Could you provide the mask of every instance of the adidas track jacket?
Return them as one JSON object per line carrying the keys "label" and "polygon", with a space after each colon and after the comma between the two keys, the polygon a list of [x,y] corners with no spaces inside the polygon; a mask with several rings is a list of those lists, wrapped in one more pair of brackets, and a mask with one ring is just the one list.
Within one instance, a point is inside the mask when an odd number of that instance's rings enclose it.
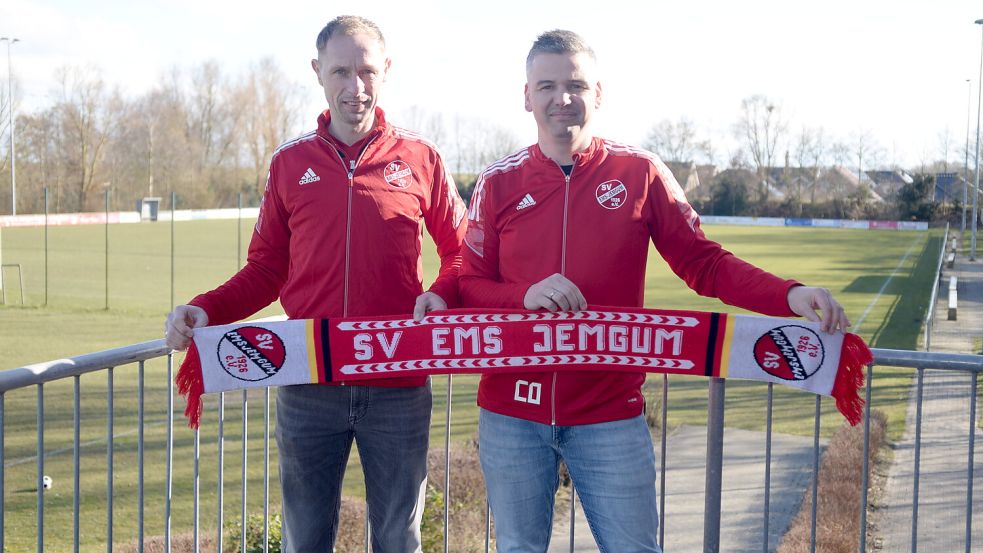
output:
{"label": "adidas track jacket", "polygon": [[[206,310],[211,324],[227,324],[247,317],[279,298],[286,314],[292,319],[405,314],[412,313],[416,297],[423,292],[421,250],[423,225],[434,239],[440,259],[440,271],[430,289],[453,307],[458,302],[457,280],[466,209],[435,147],[415,134],[388,124],[382,110],[376,108],[376,126],[360,153],[349,154],[327,133],[331,114],[326,110],[318,119],[318,129],[281,145],[273,154],[267,184],[245,266],[225,283],[189,302]],[[426,376],[376,380],[370,385],[391,387],[424,385]]]}
{"label": "adidas track jacket", "polygon": [[[703,234],[697,216],[666,166],[652,153],[595,137],[587,151],[577,154],[570,177],[535,144],[489,166],[480,176],[471,203],[459,285],[464,306],[523,308],[523,296],[530,286],[554,273],[561,273],[578,286],[591,305],[642,307],[645,271],[650,239],[673,271],[698,293],[750,310],[774,316],[793,316],[787,305],[787,290],[798,283],[779,278],[739,259]],[[572,425],[597,423],[631,418],[643,413],[642,373],[584,372],[483,375],[478,392],[478,405],[493,412],[547,424]]]}

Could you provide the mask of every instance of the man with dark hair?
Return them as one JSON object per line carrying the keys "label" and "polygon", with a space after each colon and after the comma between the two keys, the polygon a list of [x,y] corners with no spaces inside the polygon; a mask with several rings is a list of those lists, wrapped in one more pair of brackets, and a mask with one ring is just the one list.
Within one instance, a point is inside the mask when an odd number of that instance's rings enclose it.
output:
{"label": "man with dark hair", "polygon": [[[418,321],[428,312],[455,303],[465,209],[452,179],[434,146],[413,133],[390,125],[377,104],[390,64],[382,34],[373,22],[357,16],[341,16],[328,23],[316,38],[318,57],[310,61],[330,108],[319,116],[317,129],[281,145],[273,154],[266,189],[245,267],[220,287],[174,309],[166,323],[167,344],[176,349],[186,349],[197,326],[232,323],[250,315],[279,298],[288,317],[295,319],[405,314],[411,312]],[[331,551],[336,537],[342,480],[353,440],[357,444],[364,473],[373,552],[405,553],[421,551],[420,523],[423,509],[431,404],[429,381],[423,376],[372,381],[372,385],[292,386],[278,388],[276,429],[283,500],[283,550],[296,553]],[[424,224],[435,241],[440,259],[440,272],[428,292],[422,291],[421,230]]]}
{"label": "man with dark hair", "polygon": [[[580,36],[566,30],[541,34],[531,48],[526,62],[525,108],[533,114],[538,126],[538,142],[491,165],[480,175],[471,201],[460,282],[462,301],[466,306],[559,310],[580,310],[592,305],[642,307],[649,239],[676,274],[698,293],[744,308],[775,316],[799,315],[820,322],[825,332],[843,331],[849,324],[843,310],[827,290],[776,277],[732,255],[702,233],[697,216],[665,164],[649,152],[592,135],[593,112],[602,105],[602,87],[596,75],[594,52]],[[643,374],[598,371],[483,375],[478,390],[480,457],[495,525],[499,553],[545,553],[549,543],[560,459],[565,462],[600,550],[620,553],[657,552],[656,469],[651,437],[644,419]]]}

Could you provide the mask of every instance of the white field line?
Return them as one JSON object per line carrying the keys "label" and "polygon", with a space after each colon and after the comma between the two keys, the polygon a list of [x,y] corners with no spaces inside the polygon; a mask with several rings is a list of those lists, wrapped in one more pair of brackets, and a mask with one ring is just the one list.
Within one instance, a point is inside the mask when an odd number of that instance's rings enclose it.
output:
{"label": "white field line", "polygon": [[860,317],[850,330],[851,333],[859,334],[861,326],[872,309],[882,295],[888,285],[910,256],[915,246],[919,241],[921,237],[917,237],[912,243],[908,250],[895,268],[885,281],[876,295],[871,301]]}
{"label": "white field line", "polygon": [[[4,462],[4,468],[11,467],[27,463],[36,461],[37,455],[29,456],[11,460]],[[72,453],[75,447],[65,447],[51,450],[46,450],[44,455],[46,459],[55,456],[67,453]],[[107,443],[105,437],[81,443],[79,447],[80,451],[84,448]],[[120,433],[114,433],[113,439],[134,435],[138,433],[138,429],[135,429]],[[145,423],[145,428],[166,425],[167,420],[157,422]]]}

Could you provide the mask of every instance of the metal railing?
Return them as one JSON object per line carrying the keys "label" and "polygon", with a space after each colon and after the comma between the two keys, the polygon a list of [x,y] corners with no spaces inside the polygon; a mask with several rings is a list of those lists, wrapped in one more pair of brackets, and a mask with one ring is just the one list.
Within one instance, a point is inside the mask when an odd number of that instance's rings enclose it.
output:
{"label": "metal railing", "polygon": [[930,295],[930,300],[926,309],[926,314],[923,338],[923,344],[926,351],[931,351],[931,338],[934,328],[936,304],[935,300],[938,296],[939,287],[942,278],[943,266],[947,244],[949,240],[950,227],[947,222],[942,239],[935,272],[935,277]]}
{"label": "metal railing", "polygon": [[[113,551],[114,445],[117,437],[114,422],[114,384],[117,368],[133,365],[137,367],[138,414],[137,423],[138,501],[137,528],[138,550],[143,551],[145,521],[144,457],[145,453],[145,362],[166,356],[167,404],[163,538],[165,550],[171,551],[174,433],[174,427],[183,425],[183,419],[174,415],[173,360],[162,339],[115,349],[0,372],[0,496],[5,498],[0,510],[0,550],[4,549],[4,520],[7,496],[4,489],[7,462],[5,397],[13,390],[36,387],[37,395],[36,418],[37,551],[44,551],[45,497],[45,385],[69,378],[73,378],[73,548],[80,550],[80,482],[83,468],[80,461],[81,438],[80,421],[81,376],[105,370],[106,380],[106,550]],[[918,542],[918,498],[923,380],[925,370],[947,370],[971,373],[971,408],[968,414],[968,472],[966,487],[966,553],[972,550],[972,517],[977,375],[983,370],[983,356],[875,349],[875,365],[868,367],[864,424],[864,458],[862,500],[857,507],[860,524],[858,551],[866,551],[867,529],[867,500],[871,391],[877,365],[915,369],[916,403],[915,431],[916,437],[913,486],[911,550],[916,551]],[[711,552],[721,551],[721,478],[723,467],[723,433],[725,380],[712,378],[709,388],[703,551]],[[769,535],[772,451],[772,387],[769,383],[766,440],[763,462],[765,468],[764,499],[762,521],[763,551],[770,551],[772,544]],[[270,400],[267,388],[263,408],[263,447],[265,463],[263,499],[264,543],[268,543],[269,529]],[[448,551],[448,536],[455,530],[450,527],[447,494],[451,484],[450,463],[451,381],[448,377],[444,469],[444,551]],[[218,500],[217,540],[220,551],[224,526],[223,510],[224,393],[218,399]],[[200,536],[199,519],[200,494],[199,433],[195,430],[193,486],[190,499],[193,503],[193,542],[197,548]],[[243,394],[242,534],[240,547],[245,547],[246,509],[247,397]],[[820,398],[816,396],[812,485],[818,484],[820,447]],[[664,544],[666,463],[660,464],[659,542]],[[666,460],[668,378],[664,376],[662,390],[661,459]],[[816,545],[817,494],[813,494],[811,513],[813,551]],[[491,540],[491,519],[485,506],[485,550],[489,551]],[[570,520],[570,552],[574,551],[574,523]],[[571,498],[571,514],[576,503]]]}

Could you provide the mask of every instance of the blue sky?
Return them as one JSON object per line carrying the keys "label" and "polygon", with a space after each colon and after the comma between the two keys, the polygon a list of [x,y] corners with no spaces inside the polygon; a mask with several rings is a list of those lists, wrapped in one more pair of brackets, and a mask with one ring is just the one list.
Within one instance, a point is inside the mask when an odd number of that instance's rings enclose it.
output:
{"label": "blue sky", "polygon": [[940,134],[948,127],[954,149],[964,143],[967,124],[967,78],[972,78],[972,130],[975,134],[976,89],[980,60],[981,28],[972,22],[983,17],[983,3],[966,1],[757,1],[539,2],[506,0],[482,3],[442,1],[362,2],[336,11],[338,3],[284,0],[259,4],[223,0],[121,1],[5,0],[0,6],[0,36],[15,36],[23,40],[13,48],[13,66],[24,91],[23,109],[30,110],[48,104],[58,66],[77,65],[99,69],[106,81],[136,95],[153,86],[173,66],[188,67],[212,58],[232,74],[263,57],[272,57],[307,94],[306,129],[325,104],[309,66],[315,35],[327,20],[341,13],[356,13],[377,20],[386,35],[394,65],[382,104],[394,117],[415,105],[434,111],[487,120],[511,128],[523,144],[535,140],[533,118],[522,109],[523,62],[528,46],[540,31],[563,27],[579,32],[593,44],[601,65],[606,101],[598,118],[598,134],[640,144],[649,128],[661,119],[687,116],[726,151],[742,98],[759,92],[779,101],[794,133],[803,125],[823,126],[828,134],[845,140],[853,133],[870,132],[883,147],[883,161],[911,165],[941,156]]}

